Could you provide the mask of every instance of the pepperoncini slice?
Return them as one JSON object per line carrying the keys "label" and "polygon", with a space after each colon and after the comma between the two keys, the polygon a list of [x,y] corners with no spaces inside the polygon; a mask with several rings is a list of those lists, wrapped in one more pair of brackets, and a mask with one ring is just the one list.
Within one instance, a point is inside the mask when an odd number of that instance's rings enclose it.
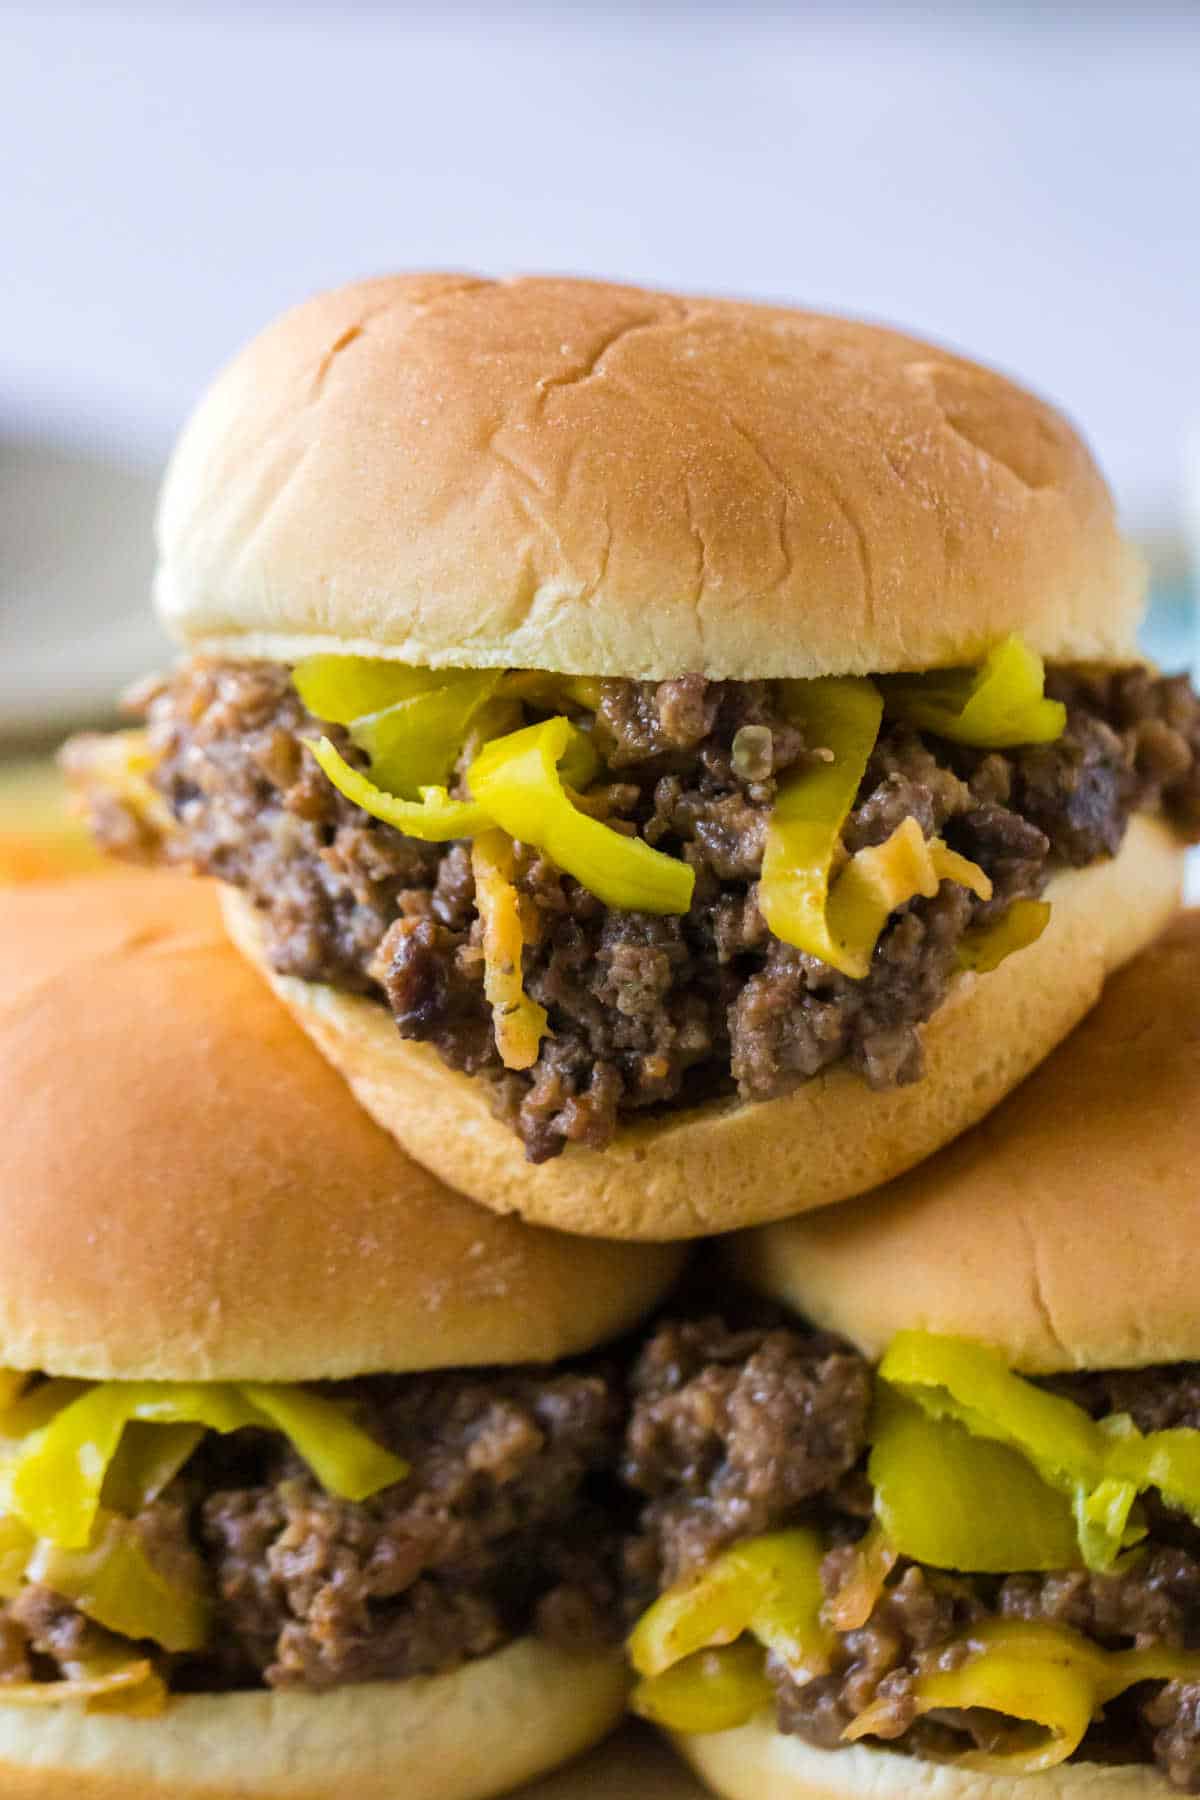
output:
{"label": "pepperoncini slice", "polygon": [[882,1595],[888,1578],[900,1552],[890,1541],[878,1517],[854,1548],[854,1561],[852,1573],[832,1599],[826,1601],[822,1609],[822,1619],[837,1632],[854,1631],[864,1626]]}
{"label": "pepperoncini slice", "polygon": [[118,1455],[124,1430],[133,1421],[164,1425],[195,1424],[224,1433],[252,1426],[282,1430],[328,1491],[356,1501],[403,1477],[408,1467],[364,1434],[335,1403],[295,1388],[215,1383],[113,1382],[87,1388],[26,1437],[5,1470],[5,1505],[35,1534],[69,1550],[89,1547],[109,1469]]}
{"label": "pepperoncini slice", "polygon": [[87,1712],[115,1712],[140,1716],[152,1716],[165,1710],[167,1687],[149,1659],[123,1655],[95,1660],[82,1668],[79,1674],[65,1679],[5,1684],[0,1692],[0,1705],[35,1707],[81,1704]]}
{"label": "pepperoncini slice", "polygon": [[869,1475],[874,1494],[875,1515],[886,1542],[894,1551],[934,1567],[980,1573],[1067,1569],[1079,1565],[1080,1554],[1071,1502],[1061,1491],[1045,1482],[1025,1456],[1003,1443],[974,1435],[951,1419],[934,1420],[923,1409],[880,1382],[871,1421]]}
{"label": "pepperoncini slice", "polygon": [[98,1515],[92,1544],[86,1549],[66,1549],[45,1539],[38,1541],[28,1558],[24,1579],[47,1587],[73,1601],[84,1614],[115,1633],[133,1640],[149,1639],[176,1653],[203,1648],[209,1633],[209,1606],[201,1584],[176,1570],[173,1575],[156,1564],[134,1521],[101,1511]]}
{"label": "pepperoncini slice", "polygon": [[664,1729],[697,1734],[723,1731],[744,1724],[773,1700],[773,1688],[765,1674],[762,1648],[751,1638],[727,1646],[699,1651],[657,1675],[639,1682],[630,1700],[633,1712]]}
{"label": "pepperoncini slice", "polygon": [[425,787],[447,783],[476,717],[495,693],[502,679],[500,672],[462,673],[457,680],[402,700],[378,712],[355,719],[349,728],[352,741],[369,755],[372,779],[387,792],[414,801]]}
{"label": "pepperoncini slice", "polygon": [[127,1425],[121,1437],[119,1454],[110,1464],[105,1476],[101,1495],[102,1505],[113,1512],[133,1516],[160,1494],[188,1460],[204,1436],[206,1428],[200,1424],[148,1424],[134,1419]]}
{"label": "pepperoncini slice", "polygon": [[1050,903],[1029,899],[1018,899],[1010,904],[1002,917],[994,924],[969,929],[958,943],[957,956],[959,967],[982,973],[993,971],[1011,955],[1027,947],[1038,940],[1047,926],[1052,909]]}
{"label": "pepperoncini slice", "polygon": [[23,1523],[8,1513],[0,1513],[0,1599],[14,1599],[25,1584],[27,1566],[38,1541]]}
{"label": "pepperoncini slice", "polygon": [[499,829],[480,834],[471,845],[476,904],[483,927],[485,997],[491,1007],[496,1047],[506,1068],[526,1069],[536,1061],[542,1037],[547,1029],[547,1012],[526,994],[522,976],[522,958],[526,937],[521,914],[520,897],[512,882],[513,858],[512,840]]}
{"label": "pepperoncini slice", "polygon": [[0,1368],[0,1419],[20,1398],[27,1388],[30,1378],[26,1372]]}
{"label": "pepperoncini slice", "polygon": [[992,897],[992,883],[983,870],[936,839],[926,840],[916,819],[909,816],[898,826],[883,844],[862,849],[847,864],[832,889],[826,911],[829,934],[838,946],[841,958],[838,968],[855,979],[864,979],[869,972],[872,954],[891,913],[918,895],[932,899],[944,879],[966,886],[985,902]]}
{"label": "pepperoncini slice", "polygon": [[835,1636],[821,1619],[823,1592],[819,1573],[823,1552],[819,1539],[809,1530],[791,1530],[749,1539],[720,1554],[696,1578],[684,1580],[665,1592],[640,1618],[627,1642],[631,1662],[640,1675],[654,1677],[700,1651],[734,1642],[746,1631],[783,1661],[793,1675],[806,1679],[827,1670]]}
{"label": "pepperoncini slice", "polygon": [[[919,1675],[913,1686],[912,1702],[918,1717],[931,1712],[981,1709],[1014,1723],[1001,1731],[1000,1748],[971,1748],[950,1759],[958,1768],[1024,1775],[1057,1766],[1075,1753],[1091,1723],[1105,1705],[1136,1683],[1155,1680],[1195,1681],[1200,1675],[1200,1653],[1158,1647],[1109,1653],[1065,1627],[1051,1624],[993,1619],[972,1631],[967,1641],[970,1653],[958,1667]],[[872,1734],[891,1735],[887,1700],[878,1700],[857,1716],[843,1734],[850,1742]]]}
{"label": "pepperoncini slice", "polygon": [[1046,1483],[1068,1496],[1074,1509],[1080,1549],[1087,1567],[1101,1570],[1111,1567],[1121,1549],[1142,1534],[1129,1521],[1139,1485],[1109,1456],[1110,1440],[1084,1410],[1063,1397],[1043,1391],[1009,1370],[1000,1354],[966,1339],[911,1331],[897,1334],[880,1364],[879,1377],[936,1420],[953,1420],[977,1437],[1001,1443],[1025,1456]]}
{"label": "pepperoncini slice", "polygon": [[626,837],[579,811],[571,802],[563,782],[595,760],[585,736],[561,716],[525,728],[488,744],[471,765],[466,778],[475,803],[510,836],[538,847],[561,868],[611,908],[665,914],[688,911],[696,878],[690,866],[651,847],[640,839]]}
{"label": "pepperoncini slice", "polygon": [[848,974],[846,951],[829,927],[827,912],[831,874],[842,834],[878,734],[883,703],[875,684],[865,679],[832,677],[786,684],[786,710],[803,731],[809,748],[829,752],[830,759],[782,780],[769,820],[758,897],[759,909],[772,934]]}
{"label": "pepperoncini slice", "polygon": [[1066,724],[1066,706],[1044,696],[1045,667],[1041,658],[1014,635],[992,648],[979,669],[939,670],[917,676],[891,676],[880,679],[888,715],[945,739],[979,748],[998,749],[1053,742],[1061,736]]}
{"label": "pepperoncini slice", "polygon": [[299,1387],[241,1383],[240,1393],[259,1415],[284,1434],[327,1492],[357,1503],[407,1477],[409,1465],[372,1439],[338,1403]]}
{"label": "pepperoncini slice", "polygon": [[292,681],[301,700],[313,718],[348,726],[364,716],[375,714],[441,686],[452,686],[466,671],[419,668],[381,658],[319,654],[302,660],[292,670]]}
{"label": "pepperoncini slice", "polygon": [[481,807],[471,802],[451,800],[443,788],[432,786],[425,789],[419,801],[403,800],[383,791],[367,776],[347,763],[327,737],[317,742],[308,741],[307,747],[329,780],[343,795],[372,816],[409,836],[425,841],[439,842],[468,837],[487,827],[489,819]]}

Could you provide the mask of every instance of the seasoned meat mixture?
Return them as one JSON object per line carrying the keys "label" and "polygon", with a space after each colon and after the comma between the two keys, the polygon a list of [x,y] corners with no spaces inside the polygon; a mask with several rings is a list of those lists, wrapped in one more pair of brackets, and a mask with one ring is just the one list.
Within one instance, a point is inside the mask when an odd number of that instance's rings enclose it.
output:
{"label": "seasoned meat mixture", "polygon": [[[952,883],[903,907],[882,936],[868,978],[855,982],[769,934],[755,900],[766,831],[779,777],[820,755],[785,718],[770,683],[709,683],[694,675],[657,684],[606,680],[595,712],[578,715],[604,759],[605,775],[587,797],[588,811],[691,863],[697,874],[693,904],[684,918],[611,910],[529,847],[518,847],[516,879],[537,928],[523,959],[526,990],[548,1010],[550,1032],[532,1069],[516,1074],[500,1065],[487,1006],[468,846],[418,844],[344,800],[319,771],[300,741],[322,730],[305,712],[283,666],[191,661],[147,701],[151,740],[161,760],[155,779],[178,824],[168,854],[241,887],[266,916],[272,960],[281,971],[386,999],[402,1035],[432,1042],[451,1066],[490,1081],[496,1105],[538,1163],[574,1142],[601,1148],[629,1114],[734,1092],[751,1101],[779,1095],[841,1060],[878,1088],[917,1080],[922,1070],[918,1029],[943,1000],[965,929],[998,918],[1015,898],[1040,895],[1055,868],[1085,865],[1118,850],[1131,810],[1162,810],[1185,836],[1200,836],[1200,702],[1184,678],[1162,679],[1143,671],[1051,671],[1047,689],[1069,705],[1069,726],[1057,744],[1004,753],[963,750],[891,723],[883,728],[844,835],[849,852],[881,842],[909,816],[983,867],[996,887],[990,904]],[[108,805],[97,820],[100,835],[118,851],[140,842],[121,810]],[[329,733],[352,760],[357,755],[337,727]]]}
{"label": "seasoned meat mixture", "polygon": [[[664,1588],[734,1541],[796,1524],[817,1525],[832,1543],[821,1568],[826,1594],[833,1603],[857,1569],[854,1547],[872,1510],[864,1463],[872,1385],[871,1367],[857,1353],[827,1336],[783,1326],[732,1330],[718,1318],[663,1324],[645,1346],[633,1372],[623,1467],[625,1481],[645,1498],[638,1534],[626,1546],[626,1605],[635,1617]],[[1118,1571],[958,1576],[901,1560],[864,1625],[841,1633],[832,1673],[801,1683],[768,1658],[780,1729],[832,1751],[841,1746],[843,1729],[869,1705],[882,1702],[877,1733],[916,1754],[946,1750],[945,1725],[913,1716],[912,1681],[933,1661],[944,1668],[949,1643],[971,1624],[992,1617],[1056,1621],[1111,1649],[1158,1644],[1200,1650],[1200,1529],[1147,1495],[1148,1543]],[[1200,1793],[1200,1685],[1175,1682],[1137,1687],[1090,1732],[1079,1755],[1099,1760],[1152,1761],[1184,1792]],[[1143,1430],[1200,1425],[1200,1365],[1066,1377],[1047,1383],[1096,1414],[1128,1410]],[[962,1714],[958,1724],[986,1744],[988,1718]]]}
{"label": "seasoned meat mixture", "polygon": [[[609,1371],[534,1371],[372,1378],[326,1389],[355,1403],[361,1423],[411,1465],[406,1479],[357,1505],[328,1494],[278,1435],[252,1432],[206,1439],[163,1498],[139,1517],[139,1528],[156,1558],[185,1558],[202,1574],[213,1604],[212,1651],[171,1658],[170,1685],[187,1690],[258,1686],[327,1689],[343,1683],[441,1673],[531,1631],[568,1646],[615,1640],[619,1630],[619,1545],[610,1485],[620,1443],[622,1405],[618,1382]],[[0,1608],[0,1683],[71,1673],[108,1639],[66,1600],[44,1588],[28,1587]]]}

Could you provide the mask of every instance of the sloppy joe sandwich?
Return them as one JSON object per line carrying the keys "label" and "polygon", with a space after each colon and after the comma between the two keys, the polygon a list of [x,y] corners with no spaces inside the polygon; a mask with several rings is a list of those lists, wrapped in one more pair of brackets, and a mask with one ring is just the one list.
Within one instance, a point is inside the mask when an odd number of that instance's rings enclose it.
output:
{"label": "sloppy joe sandwich", "polygon": [[1175,905],[1181,844],[1200,829],[1200,707],[1185,678],[1165,679],[1137,661],[1143,578],[1087,446],[1052,407],[992,371],[890,329],[788,309],[551,278],[494,282],[442,274],[370,280],[311,301],[276,321],[225,370],[185,430],[166,481],[159,522],[158,609],[188,653],[175,672],[140,695],[147,733],[107,753],[93,782],[102,838],[220,877],[235,934],[372,1113],[423,1163],[482,1203],[580,1232],[651,1239],[720,1231],[845,1198],[896,1175],[982,1116],[1056,1044],[1094,1001],[1106,974],[1154,935]]}
{"label": "sloppy joe sandwich", "polygon": [[0,1789],[45,1800],[209,1800],[217,1794],[284,1800],[484,1800],[555,1766],[602,1736],[624,1711],[614,1473],[623,1416],[622,1384],[600,1345],[651,1309],[675,1273],[676,1250],[567,1239],[473,1207],[405,1157],[364,1112],[225,937],[209,884],[116,875],[0,894]]}
{"label": "sloppy joe sandwich", "polygon": [[634,1706],[662,1724],[715,1791],[731,1800],[807,1800],[921,1794],[956,1800],[1037,1800],[1037,1795],[1130,1797],[1200,1792],[1200,1204],[1195,1177],[1200,1090],[1200,915],[1189,914],[1110,983],[1098,1007],[1041,1069],[981,1125],[877,1195],[730,1240],[731,1271],[782,1309],[771,1319],[693,1318],[657,1330],[635,1372],[625,1472],[645,1503],[632,1569],[645,1604],[629,1642],[641,1679]]}

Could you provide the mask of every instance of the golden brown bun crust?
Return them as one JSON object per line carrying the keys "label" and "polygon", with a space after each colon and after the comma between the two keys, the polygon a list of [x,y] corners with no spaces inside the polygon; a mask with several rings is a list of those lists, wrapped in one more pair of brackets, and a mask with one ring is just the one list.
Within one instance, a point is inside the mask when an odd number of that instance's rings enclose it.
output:
{"label": "golden brown bun crust", "polygon": [[487,1800],[564,1763],[596,1742],[616,1724],[624,1708],[627,1680],[619,1653],[574,1657],[528,1638],[448,1674],[386,1683],[345,1686],[324,1694],[266,1691],[180,1697],[158,1719],[108,1716],[70,1707],[25,1709],[0,1705],[0,1793],[11,1800],[338,1800]]}
{"label": "golden brown bun crust", "polygon": [[1189,912],[1107,986],[1100,1003],[1042,1069],[975,1130],[877,1195],[829,1214],[775,1225],[729,1245],[739,1273],[818,1323],[833,1328],[875,1358],[901,1327],[964,1334],[994,1343],[1021,1369],[1037,1372],[1175,1362],[1200,1357],[1200,1186],[1200,912]]}
{"label": "golden brown bun crust", "polygon": [[[1058,1044],[1097,999],[1106,975],[1155,936],[1177,908],[1182,854],[1172,833],[1157,820],[1135,818],[1118,859],[1058,878],[1050,926],[1039,941],[988,976],[961,976],[925,1031],[926,1073],[915,1085],[875,1093],[856,1075],[838,1067],[780,1099],[752,1105],[726,1101],[621,1128],[612,1146],[599,1152],[573,1147],[538,1168],[526,1163],[520,1141],[490,1110],[484,1083],[448,1069],[430,1046],[401,1040],[385,1008],[374,1002],[268,972],[277,992],[350,1083],[362,1104],[413,1155],[461,1191],[495,1210],[576,1232],[646,1240],[695,1237],[782,1217],[863,1193],[919,1161],[980,1118]],[[240,895],[227,891],[222,898],[233,937],[265,969],[258,916]]]}
{"label": "golden brown bun crust", "polygon": [[721,1734],[675,1738],[676,1746],[713,1792],[727,1800],[1094,1800],[1162,1800],[1175,1791],[1162,1773],[1149,1765],[1096,1765],[1080,1761],[1026,1776],[978,1773],[861,1745],[829,1752],[777,1731],[767,1714],[744,1726]]}
{"label": "golden brown bun crust", "polygon": [[137,875],[14,889],[0,894],[0,1364],[89,1377],[294,1380],[443,1366],[556,1359],[630,1327],[662,1294],[678,1267],[677,1251],[573,1241],[476,1208],[408,1159],[368,1117],[226,938],[212,888],[183,878]]}
{"label": "golden brown bun crust", "polygon": [[970,660],[1011,631],[1051,658],[1133,659],[1143,583],[1139,563],[1117,534],[1110,497],[1084,443],[1058,412],[991,371],[889,329],[777,307],[687,298],[588,281],[412,275],[366,281],[313,299],[278,319],[225,370],[186,428],[169,472],[160,513],[159,609],[177,636],[215,652],[283,658],[334,647],[430,665],[517,666],[659,679],[692,671],[738,679],[918,668]]}

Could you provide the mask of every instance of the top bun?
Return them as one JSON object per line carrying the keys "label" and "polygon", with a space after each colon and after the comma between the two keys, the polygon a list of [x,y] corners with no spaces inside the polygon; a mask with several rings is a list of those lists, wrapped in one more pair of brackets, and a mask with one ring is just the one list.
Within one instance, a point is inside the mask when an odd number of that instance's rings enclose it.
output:
{"label": "top bun", "polygon": [[348,1090],[226,938],[212,891],[198,881],[130,875],[0,892],[0,1365],[89,1378],[309,1380],[385,1371],[558,1359],[628,1329],[654,1304],[680,1266],[676,1249],[578,1241],[476,1208],[408,1159],[356,1105]]}
{"label": "top bun", "polygon": [[595,282],[415,274],[361,282],[307,302],[273,324],[223,372],[184,432],[166,481],[159,522],[158,606],[177,636],[214,653],[289,659],[319,649],[388,656],[421,666],[505,666],[658,679],[689,673],[739,679],[918,669],[972,660],[1013,631],[1050,659],[1133,660],[1143,586],[1140,564],[1118,534],[1107,488],[1079,435],[1057,411],[992,371],[883,327],[777,307],[694,299]]}
{"label": "top bun", "polygon": [[1013,1366],[1033,1374],[1200,1359],[1200,912],[1183,913],[1157,943],[1111,979],[1097,1007],[1033,1077],[969,1134],[887,1187],[846,1206],[775,1225],[730,1240],[729,1253],[742,1277],[877,1358],[900,1328],[973,1336],[1006,1351]]}

